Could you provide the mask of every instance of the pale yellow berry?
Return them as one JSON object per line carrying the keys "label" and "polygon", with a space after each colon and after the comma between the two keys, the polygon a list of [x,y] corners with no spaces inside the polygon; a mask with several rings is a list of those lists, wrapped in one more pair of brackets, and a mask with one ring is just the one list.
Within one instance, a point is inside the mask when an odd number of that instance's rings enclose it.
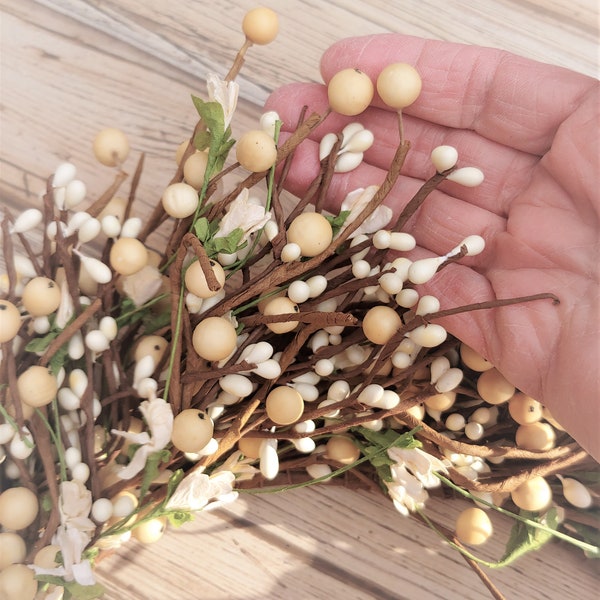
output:
{"label": "pale yellow berry", "polygon": [[456,392],[452,391],[447,391],[449,392],[440,393],[430,396],[424,400],[425,405],[432,410],[445,411],[449,409],[454,405],[456,398]]}
{"label": "pale yellow berry", "polygon": [[461,512],[457,519],[455,526],[456,537],[463,543],[470,545],[479,545],[485,543],[493,533],[493,526],[486,512],[481,509],[476,507],[472,507]]}
{"label": "pale yellow berry", "polygon": [[165,212],[172,217],[181,219],[193,215],[197,209],[199,200],[198,195],[198,191],[193,187],[187,183],[181,182],[170,184],[164,191],[161,200]]}
{"label": "pale yellow berry", "polygon": [[60,546],[56,545],[48,545],[40,549],[36,554],[33,561],[36,566],[47,569],[55,568],[58,566],[58,562],[56,560],[58,551],[60,553]]}
{"label": "pale yellow berry", "polygon": [[325,453],[328,458],[342,464],[350,464],[356,462],[360,456],[360,450],[354,443],[351,437],[344,435],[334,435],[327,441]]}
{"label": "pale yellow berry", "polygon": [[260,449],[262,442],[264,438],[259,438],[247,436],[243,436],[238,442],[238,447],[241,452],[245,456],[249,458],[256,459],[260,458]]}
{"label": "pale yellow berry", "polygon": [[377,90],[384,103],[392,108],[400,110],[408,106],[414,102],[420,94],[422,85],[421,78],[415,68],[406,63],[393,63],[384,68],[379,75],[377,79]]}
{"label": "pale yellow berry", "polygon": [[45,277],[35,277],[28,282],[23,289],[22,298],[22,302],[25,309],[29,314],[35,317],[42,316],[46,316],[54,312],[60,304],[61,296],[61,292],[59,287],[54,280]]}
{"label": "pale yellow berry", "polygon": [[518,391],[509,401],[508,406],[509,412],[512,418],[519,424],[530,424],[541,420],[543,416],[543,408],[541,404],[532,398]]}
{"label": "pale yellow berry", "polygon": [[274,139],[265,132],[261,130],[251,130],[244,133],[237,142],[236,147],[236,158],[240,165],[249,171],[254,172],[262,172],[267,170],[272,167],[277,158],[277,149]]}
{"label": "pale yellow berry", "polygon": [[113,269],[118,273],[126,276],[134,274],[141,270],[148,263],[148,252],[143,243],[136,239],[132,238],[119,238],[113,245],[110,251],[109,261]]}
{"label": "pale yellow berry", "polygon": [[552,499],[552,492],[550,487],[546,480],[541,476],[537,476],[526,480],[511,492],[511,497],[516,506],[524,510],[531,511],[540,511],[546,508],[550,503]]}
{"label": "pale yellow berry", "polygon": [[256,7],[245,14],[242,24],[242,30],[248,40],[255,44],[260,45],[270,44],[277,36],[279,27],[277,14],[271,9],[264,7]]}
{"label": "pale yellow berry", "polygon": [[214,426],[212,421],[205,412],[197,409],[186,409],[174,417],[171,439],[174,446],[179,450],[183,452],[197,452],[203,448],[210,442],[214,430]]}
{"label": "pale yellow berry", "polygon": [[[295,313],[299,310],[297,305],[288,298],[284,296],[274,298],[264,306],[263,313],[266,316],[270,316]],[[294,330],[298,326],[298,321],[290,320],[288,321],[268,323],[267,326],[273,333],[280,334],[287,333]]]}
{"label": "pale yellow berry", "polygon": [[120,223],[124,222],[128,203],[128,199],[118,196],[114,196],[97,216],[97,220],[101,222],[106,216],[115,216]]}
{"label": "pale yellow berry", "polygon": [[520,425],[517,429],[515,436],[515,440],[518,447],[529,450],[538,451],[547,451],[554,447],[556,439],[556,433],[552,426],[548,423],[538,422]]}
{"label": "pale yellow berry", "polygon": [[58,389],[58,383],[56,377],[45,367],[35,365],[30,367],[19,376],[17,380],[17,387],[20,399],[24,403],[33,407],[39,407],[47,405],[56,397]]}
{"label": "pale yellow berry", "polygon": [[168,347],[168,341],[163,337],[155,335],[150,335],[146,336],[142,336],[138,341],[135,347],[134,354],[134,361],[138,362],[139,361],[146,356],[150,356],[154,359],[154,364],[158,365],[162,359]]}
{"label": "pale yellow berry", "polygon": [[15,305],[11,302],[6,300],[0,300],[0,343],[5,343],[13,339],[17,334],[21,325],[21,319],[19,311]]}
{"label": "pale yellow berry", "polygon": [[132,536],[143,544],[150,544],[156,542],[162,537],[167,527],[167,518],[163,516],[164,517],[158,517],[144,522],[132,529]]}
{"label": "pale yellow berry", "polygon": [[478,353],[469,346],[461,342],[460,349],[460,353],[461,359],[465,366],[474,371],[479,372],[486,371],[493,368],[493,364]]}
{"label": "pale yellow berry", "polygon": [[19,535],[12,532],[4,532],[0,534],[0,571],[12,564],[24,562],[26,554],[26,545],[24,539]]}
{"label": "pale yellow berry", "polygon": [[402,324],[401,318],[395,310],[387,306],[380,305],[371,308],[364,316],[362,326],[363,331],[368,340],[375,344],[383,345],[389,341],[400,328]]}
{"label": "pale yellow berry", "polygon": [[3,600],[33,600],[37,593],[38,585],[34,571],[27,566],[22,564],[13,564],[0,572],[0,597]]}
{"label": "pale yellow berry", "polygon": [[477,383],[477,390],[482,399],[491,404],[500,404],[506,402],[512,397],[515,392],[515,386],[509,382],[495,367],[482,373],[479,377]]}
{"label": "pale yellow berry", "polygon": [[122,164],[127,158],[130,149],[128,140],[124,133],[120,130],[115,128],[106,128],[98,133],[95,138],[93,144],[93,151],[96,158],[100,163],[106,166],[114,166]]}
{"label": "pale yellow berry", "polygon": [[6,490],[0,495],[0,525],[6,529],[17,531],[25,528],[32,524],[37,516],[39,508],[38,501],[36,494],[27,488],[23,487],[14,487]]}
{"label": "pale yellow berry", "polygon": [[374,87],[372,82],[368,75],[356,68],[349,68],[340,71],[333,76],[328,85],[328,98],[330,107],[337,113],[347,116],[354,116],[360,114],[368,107],[372,100],[374,93]]}
{"label": "pale yellow berry", "polygon": [[278,386],[271,390],[266,399],[265,407],[268,417],[275,423],[279,425],[288,425],[294,423],[299,420],[302,415],[304,408],[304,402],[302,397],[298,391],[293,388],[286,386]]}
{"label": "pale yellow berry", "polygon": [[216,278],[219,286],[216,290],[211,290],[208,285],[204,272],[199,261],[193,262],[186,271],[184,279],[186,288],[193,294],[198,297],[203,299],[212,297],[219,293],[225,282],[225,273],[222,267],[217,261],[210,260],[212,271]]}
{"label": "pale yellow berry", "polygon": [[228,319],[221,317],[208,317],[200,322],[194,330],[192,340],[193,346],[198,355],[208,361],[218,361],[226,358],[236,349],[237,336],[235,328]]}
{"label": "pale yellow berry", "polygon": [[195,189],[200,190],[203,186],[208,160],[208,152],[196,151],[187,158],[184,164],[183,171],[185,182],[192,186]]}
{"label": "pale yellow berry", "polygon": [[287,239],[289,243],[295,243],[300,247],[302,256],[309,257],[314,257],[321,253],[331,244],[333,237],[333,231],[331,225],[327,219],[319,213],[313,212],[306,212],[295,217],[289,226],[287,232]]}

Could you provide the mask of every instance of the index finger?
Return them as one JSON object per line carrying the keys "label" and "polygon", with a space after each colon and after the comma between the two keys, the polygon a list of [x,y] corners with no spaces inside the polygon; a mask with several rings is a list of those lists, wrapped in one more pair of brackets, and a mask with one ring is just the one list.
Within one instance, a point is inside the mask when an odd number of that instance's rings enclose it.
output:
{"label": "index finger", "polygon": [[[489,139],[523,151],[541,155],[548,150],[557,129],[595,83],[593,79],[566,69],[523,58],[501,50],[419,38],[397,34],[380,34],[342,40],[329,48],[323,56],[321,64],[322,76],[327,83],[338,70],[351,67],[365,71],[374,82],[384,66],[394,62],[406,62],[413,65],[420,73],[423,83],[421,95],[405,112],[428,121],[453,128],[470,129]],[[380,98],[376,97],[372,104],[385,107]]]}

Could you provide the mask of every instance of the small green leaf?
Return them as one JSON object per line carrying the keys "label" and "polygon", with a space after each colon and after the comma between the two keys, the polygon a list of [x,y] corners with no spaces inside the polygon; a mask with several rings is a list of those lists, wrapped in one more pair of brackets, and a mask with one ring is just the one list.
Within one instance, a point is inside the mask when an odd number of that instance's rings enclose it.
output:
{"label": "small green leaf", "polygon": [[205,217],[201,217],[195,222],[194,227],[194,231],[196,235],[201,242],[206,242],[210,235],[210,225],[208,221]]}
{"label": "small green leaf", "polygon": [[52,357],[49,362],[49,367],[52,373],[56,376],[60,370],[63,366],[68,356],[68,343],[64,343],[59,349]]}
{"label": "small green leaf", "polygon": [[596,547],[594,551],[585,551],[585,555],[587,558],[600,559],[600,529],[569,520],[568,522],[570,526],[574,528],[584,541]]}
{"label": "small green leaf", "polygon": [[343,226],[347,218],[351,211],[347,210],[341,212],[336,216],[324,216],[329,222],[332,228],[333,232],[333,236],[335,237],[339,231]]}
{"label": "small green leaf", "polygon": [[25,350],[33,353],[44,352],[55,338],[59,335],[60,331],[51,331],[45,335],[45,336],[33,339],[26,345]]}
{"label": "small green leaf", "polygon": [[[507,566],[522,556],[529,552],[537,550],[550,540],[553,536],[551,532],[532,527],[521,521],[516,521],[513,527],[503,557],[493,566],[498,567]],[[541,522],[542,518],[549,529],[556,530],[558,525],[558,518],[556,508],[551,508],[544,516],[540,516],[537,512],[522,511],[518,514],[526,518],[537,522]]]}
{"label": "small green leaf", "polygon": [[74,581],[64,583],[65,592],[67,592],[76,600],[94,600],[102,597],[106,591],[104,587],[100,584],[96,584],[85,586]]}
{"label": "small green leaf", "polygon": [[170,324],[171,315],[169,311],[165,311],[155,315],[148,313],[144,318],[144,332],[149,335],[169,324]]}
{"label": "small green leaf", "polygon": [[159,474],[159,465],[163,462],[167,462],[171,456],[170,450],[162,449],[151,454],[147,457],[146,464],[140,488],[139,496],[140,500],[145,496],[152,482]]}
{"label": "small green leaf", "polygon": [[194,515],[189,511],[176,510],[178,511],[172,511],[167,513],[166,515],[171,525],[175,527],[181,527],[185,523],[194,520]]}
{"label": "small green leaf", "polygon": [[206,131],[199,131],[195,136],[193,140],[193,144],[196,149],[200,151],[207,149],[210,145],[210,141],[211,137],[210,132]]}
{"label": "small green leaf", "polygon": [[215,139],[219,139],[219,144],[224,135],[224,116],[222,106],[217,102],[205,102],[200,98],[192,95],[192,100],[197,111],[204,123],[210,131],[211,135],[211,148]]}
{"label": "small green leaf", "polygon": [[242,247],[239,246],[245,232],[240,228],[235,228],[230,234],[225,237],[216,237],[211,240],[211,244],[215,254],[221,253],[232,254]]}

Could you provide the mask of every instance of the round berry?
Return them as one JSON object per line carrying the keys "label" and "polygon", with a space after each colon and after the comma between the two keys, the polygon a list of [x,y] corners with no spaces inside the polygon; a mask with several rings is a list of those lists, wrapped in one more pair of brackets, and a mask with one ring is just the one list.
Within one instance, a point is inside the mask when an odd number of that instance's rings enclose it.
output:
{"label": "round berry", "polygon": [[205,275],[199,261],[193,262],[186,271],[184,279],[186,288],[193,294],[198,297],[203,299],[212,297],[219,293],[225,282],[225,273],[221,265],[218,262],[210,260],[211,264],[212,270],[219,284],[219,288],[215,290],[211,290],[208,285]]}
{"label": "round berry", "polygon": [[272,167],[277,158],[277,149],[274,139],[265,132],[261,130],[251,130],[246,132],[241,136],[236,145],[236,158],[240,165],[249,171],[254,172],[262,172],[267,170]]}
{"label": "round berry", "polygon": [[481,509],[476,507],[472,507],[461,512],[456,521],[455,529],[457,538],[463,543],[470,545],[479,545],[485,543],[493,533],[493,526],[486,512]]}
{"label": "round berry", "polygon": [[[264,306],[263,313],[266,316],[270,316],[286,314],[291,314],[299,311],[298,306],[287,297],[283,296],[274,298]],[[298,321],[291,321],[276,322],[268,323],[267,326],[273,333],[280,334],[287,333],[294,330],[298,326]]]}
{"label": "round berry", "polygon": [[114,128],[106,128],[98,133],[95,138],[93,144],[93,151],[96,158],[100,163],[106,166],[116,166],[122,164],[129,154],[129,143],[127,138],[121,130]]}
{"label": "round berry", "polygon": [[55,281],[46,277],[34,277],[25,285],[22,295],[22,302],[25,309],[30,314],[35,317],[42,316],[46,316],[54,312],[60,304],[61,298],[61,293],[60,288]]}
{"label": "round berry", "polygon": [[265,408],[268,416],[273,422],[279,425],[288,425],[298,421],[302,415],[304,408],[304,402],[302,397],[298,391],[288,386],[278,386],[271,390],[267,396]]}
{"label": "round berry", "polygon": [[340,71],[333,76],[328,85],[328,98],[330,107],[337,113],[347,116],[354,116],[360,114],[368,107],[372,100],[374,93],[374,87],[372,82],[368,75],[356,68],[349,68]]}
{"label": "round berry", "polygon": [[37,593],[38,585],[34,571],[24,564],[13,564],[0,572],[0,597],[4,600],[33,600]]}
{"label": "round berry", "polygon": [[241,452],[245,456],[249,458],[256,459],[260,458],[260,448],[264,438],[257,438],[248,436],[244,436],[238,440],[238,447]]}
{"label": "round berry", "polygon": [[164,517],[158,517],[144,522],[132,529],[132,536],[142,543],[149,544],[156,542],[162,537],[167,527],[167,518],[163,516]]}
{"label": "round berry", "polygon": [[134,361],[138,362],[139,361],[146,356],[152,356],[155,365],[158,365],[166,352],[168,345],[168,341],[163,337],[155,335],[149,335],[147,336],[142,336],[138,341],[135,347],[134,354]]}
{"label": "round berry", "polygon": [[0,571],[12,564],[24,562],[26,554],[26,546],[22,537],[16,533],[10,532],[0,533]]}
{"label": "round berry", "polygon": [[196,151],[187,158],[184,164],[183,171],[185,182],[198,190],[202,188],[204,181],[206,169],[208,162],[208,152]]}
{"label": "round berry", "polygon": [[194,214],[198,205],[198,191],[188,183],[180,182],[169,185],[162,194],[162,204],[165,211],[169,216],[180,219],[185,218]]}
{"label": "round berry", "polygon": [[58,383],[56,377],[45,367],[35,365],[30,367],[19,376],[17,380],[17,387],[20,399],[24,403],[33,407],[39,407],[47,405],[56,397],[58,390]]}
{"label": "round berry", "polygon": [[277,14],[271,9],[264,7],[256,7],[245,14],[242,24],[242,30],[248,40],[254,44],[263,45],[268,44],[274,40],[277,36],[279,27]]}
{"label": "round berry", "polygon": [[406,63],[393,63],[384,68],[379,75],[377,79],[377,90],[384,103],[392,108],[400,110],[408,106],[414,102],[420,94],[422,85],[421,78],[415,68]]}
{"label": "round berry", "polygon": [[543,406],[538,402],[532,398],[518,391],[508,402],[508,406],[509,412],[514,421],[522,425],[535,423],[541,420],[543,416]]}
{"label": "round berry", "polygon": [[350,464],[356,462],[360,456],[360,450],[353,442],[351,437],[344,435],[334,435],[327,441],[325,453],[328,458],[337,462],[344,464]]}
{"label": "round berry", "polygon": [[510,493],[513,501],[519,508],[529,511],[540,511],[546,508],[550,503],[552,499],[552,492],[550,487],[546,480],[540,476],[536,476],[525,481]]}
{"label": "round berry", "polygon": [[395,310],[390,307],[381,305],[371,308],[365,315],[362,325],[363,331],[368,340],[375,344],[383,345],[389,341],[400,328],[402,324],[401,318]]}
{"label": "round berry", "polygon": [[56,561],[57,553],[61,551],[60,546],[56,545],[48,545],[41,548],[36,554],[33,561],[34,565],[42,568],[49,569],[55,568],[58,566],[58,562]]}
{"label": "round berry", "polygon": [[25,528],[32,524],[37,516],[39,509],[38,500],[36,494],[27,488],[23,487],[14,487],[6,490],[0,495],[0,525],[6,529],[17,531]]}
{"label": "round berry", "polygon": [[148,252],[143,243],[136,239],[132,238],[121,238],[116,240],[111,249],[109,258],[112,268],[118,273],[125,276],[134,274],[141,270],[148,263]]}
{"label": "round berry", "polygon": [[322,252],[331,244],[333,237],[333,231],[330,223],[324,216],[316,212],[305,212],[295,217],[289,226],[287,232],[287,239],[289,243],[295,243],[300,247],[302,256],[308,257],[312,257],[316,256]]}
{"label": "round berry", "polygon": [[197,452],[206,446],[210,441],[212,437],[214,429],[213,422],[206,413],[197,409],[186,409],[181,412],[174,418],[171,439],[174,446],[179,450],[183,452]]}
{"label": "round berry", "polygon": [[491,368],[480,375],[477,382],[477,390],[482,399],[491,404],[501,404],[508,401],[515,394],[515,386],[509,382],[496,368]]}
{"label": "round berry", "polygon": [[13,339],[17,334],[21,325],[21,318],[20,313],[16,306],[11,302],[6,300],[0,300],[0,343],[5,343]]}
{"label": "round berry", "polygon": [[226,358],[236,349],[237,336],[235,328],[228,319],[221,317],[209,317],[204,319],[195,327],[192,338],[192,343],[195,350],[199,356],[209,361],[218,361]]}

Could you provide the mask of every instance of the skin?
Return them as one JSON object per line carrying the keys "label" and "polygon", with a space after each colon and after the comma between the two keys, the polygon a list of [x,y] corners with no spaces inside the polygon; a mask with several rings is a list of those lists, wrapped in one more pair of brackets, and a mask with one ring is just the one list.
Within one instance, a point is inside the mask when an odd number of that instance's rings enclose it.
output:
{"label": "skin", "polygon": [[[428,157],[435,145],[454,145],[459,151],[458,166],[478,166],[485,174],[485,182],[475,189],[444,181],[410,220],[405,229],[414,235],[418,245],[413,258],[446,253],[469,234],[481,234],[487,242],[484,253],[443,269],[431,282],[420,287],[420,292],[437,295],[444,309],[471,303],[548,292],[558,295],[561,304],[546,300],[454,316],[440,321],[449,331],[488,359],[519,389],[543,403],[572,436],[598,460],[600,456],[599,417],[599,225],[599,86],[596,80],[562,68],[533,61],[498,50],[389,34],[340,40],[322,57],[321,70],[325,83],[340,69],[357,66],[375,81],[378,73],[390,62],[406,62],[416,67],[424,81],[421,96],[403,111],[405,137],[412,145],[399,180],[385,202],[398,214],[424,180],[435,172]],[[399,140],[396,112],[386,108],[376,94],[371,106],[356,118],[332,114],[298,150],[286,185],[290,191],[300,196],[318,171],[318,140],[328,131],[339,131],[345,124],[358,120],[374,132],[376,140],[359,169],[333,177],[327,208],[335,212],[348,191],[382,181]],[[303,104],[321,114],[327,107],[326,88],[321,85],[298,83],[281,88],[269,98],[266,109],[279,112],[286,132],[294,129]]]}

